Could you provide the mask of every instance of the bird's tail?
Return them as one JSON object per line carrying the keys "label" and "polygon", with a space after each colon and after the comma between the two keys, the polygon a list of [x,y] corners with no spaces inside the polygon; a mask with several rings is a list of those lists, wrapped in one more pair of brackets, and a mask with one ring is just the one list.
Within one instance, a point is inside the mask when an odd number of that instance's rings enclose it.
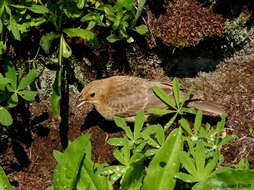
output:
{"label": "bird's tail", "polygon": [[200,110],[204,112],[204,114],[208,114],[216,116],[222,115],[222,114],[226,116],[227,116],[227,112],[225,107],[223,106],[212,102],[200,100],[192,100],[188,102],[187,103],[187,107],[192,108],[198,110]]}

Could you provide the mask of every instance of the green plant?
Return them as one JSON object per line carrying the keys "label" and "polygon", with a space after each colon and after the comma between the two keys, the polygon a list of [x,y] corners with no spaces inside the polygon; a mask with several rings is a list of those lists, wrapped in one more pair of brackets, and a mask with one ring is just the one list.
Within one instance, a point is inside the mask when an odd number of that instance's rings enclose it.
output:
{"label": "green plant", "polygon": [[0,190],[12,190],[12,188],[8,179],[2,167],[0,165]]}
{"label": "green plant", "polygon": [[19,101],[19,97],[20,97],[27,101],[31,101],[34,100],[36,95],[37,95],[37,91],[27,90],[30,84],[35,80],[36,76],[36,71],[35,69],[31,69],[28,73],[27,75],[23,76],[23,75],[22,71],[18,72],[17,71],[15,67],[11,62],[12,61],[5,61],[4,76],[0,73],[0,84],[2,84],[0,88],[0,123],[3,125],[8,126],[12,124],[12,118],[8,111],[8,108],[12,108],[17,106]]}
{"label": "green plant", "polygon": [[237,137],[234,136],[229,136],[223,137],[221,136],[224,129],[225,123],[225,116],[221,116],[221,121],[218,122],[215,129],[211,128],[211,126],[207,123],[204,128],[202,125],[202,112],[198,111],[196,115],[193,129],[192,130],[187,120],[183,119],[179,120],[181,127],[187,132],[187,136],[183,137],[188,146],[188,151],[182,151],[179,158],[182,166],[188,173],[179,172],[174,176],[188,183],[200,182],[193,186],[194,190],[202,182],[206,180],[216,172],[219,165],[223,160],[223,156],[220,154],[220,150],[223,145],[229,142]]}
{"label": "green plant", "polygon": [[196,113],[195,111],[189,108],[185,108],[184,106],[186,102],[189,98],[192,88],[190,88],[188,92],[183,96],[181,95],[181,91],[179,82],[178,80],[174,78],[173,81],[173,101],[164,90],[159,87],[154,87],[153,89],[155,94],[167,105],[169,109],[165,109],[153,108],[149,109],[148,112],[153,114],[160,115],[170,114],[174,113],[173,117],[170,119],[168,123],[164,126],[164,130],[167,130],[173,123],[177,117],[179,115],[183,115],[186,113]]}

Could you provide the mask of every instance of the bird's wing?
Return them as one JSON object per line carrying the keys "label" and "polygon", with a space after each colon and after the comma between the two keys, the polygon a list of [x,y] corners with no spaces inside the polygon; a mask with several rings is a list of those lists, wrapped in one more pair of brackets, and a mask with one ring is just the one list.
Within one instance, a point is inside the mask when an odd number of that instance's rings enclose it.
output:
{"label": "bird's wing", "polygon": [[107,105],[111,107],[113,112],[115,116],[128,117],[135,116],[138,110],[143,109],[146,111],[150,108],[165,108],[167,107],[154,93],[152,89],[153,86],[159,86],[164,89],[167,93],[171,93],[171,86],[167,85],[157,82],[148,82],[143,79],[137,78],[131,78],[126,81],[126,79],[122,81],[120,80],[111,84],[111,91],[108,92],[107,97],[107,102],[106,100]]}

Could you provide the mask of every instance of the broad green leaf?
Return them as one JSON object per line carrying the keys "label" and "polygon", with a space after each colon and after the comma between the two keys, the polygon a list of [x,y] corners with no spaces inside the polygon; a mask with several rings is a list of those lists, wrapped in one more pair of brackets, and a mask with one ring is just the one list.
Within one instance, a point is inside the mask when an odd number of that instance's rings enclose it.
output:
{"label": "broad green leaf", "polygon": [[146,25],[142,25],[135,27],[135,31],[142,35],[146,34],[148,31],[148,29]]}
{"label": "broad green leaf", "polygon": [[8,107],[13,108],[11,107],[16,107],[18,103],[18,95],[15,93],[13,93],[7,102],[8,103]]}
{"label": "broad green leaf", "polygon": [[31,69],[27,75],[21,79],[21,80],[18,86],[18,90],[24,89],[28,87],[28,85],[30,85],[35,79],[37,75],[36,76],[37,72],[36,69]]}
{"label": "broad green leaf", "polygon": [[124,130],[128,138],[133,139],[133,135],[129,127],[124,119],[119,117],[115,117],[114,120],[114,121],[118,127]]}
{"label": "broad green leaf", "polygon": [[168,95],[164,90],[159,87],[155,86],[154,88],[153,86],[153,90],[156,95],[165,103],[171,107],[175,109],[176,109],[176,108],[175,104],[171,101]]}
{"label": "broad green leaf", "polygon": [[12,187],[4,171],[2,167],[0,165],[0,190],[12,190]]}
{"label": "broad green leaf", "polygon": [[62,31],[67,34],[70,37],[78,37],[82,38],[86,40],[95,48],[99,48],[99,42],[95,34],[92,32],[88,30],[79,28],[67,28]]}
{"label": "broad green leaf", "polygon": [[28,101],[33,101],[35,98],[37,94],[37,91],[21,90],[23,91],[19,91],[18,94],[24,99]]}
{"label": "broad green leaf", "polygon": [[28,9],[35,13],[40,14],[45,14],[49,12],[49,9],[47,7],[40,5],[32,4],[32,6],[31,7],[27,7]]}
{"label": "broad green leaf", "polygon": [[212,189],[221,190],[229,189],[232,190],[252,190],[254,186],[254,182],[253,178],[254,174],[254,170],[239,169],[235,169],[227,167],[223,167],[221,168],[220,168],[212,175],[206,180],[203,181],[193,186],[192,190],[214,190]]}
{"label": "broad green leaf", "polygon": [[113,43],[122,39],[122,38],[114,34],[109,35],[107,38],[106,38],[108,42]]}
{"label": "broad green leaf", "polygon": [[198,134],[201,127],[202,119],[202,111],[198,111],[195,117],[194,128],[194,133],[197,134]]}
{"label": "broad green leaf", "polygon": [[[8,111],[8,110],[1,106],[0,107],[0,121],[1,125],[8,126],[10,126],[13,122],[12,116],[11,115]],[[1,177],[0,179],[0,188],[1,186]]]}
{"label": "broad green leaf", "polygon": [[145,119],[144,116],[144,110],[139,110],[136,114],[134,126],[134,141],[136,141],[139,137],[139,135],[141,131],[144,124]]}
{"label": "broad green leaf", "polygon": [[147,174],[144,179],[144,183],[142,189],[143,190],[148,190],[153,189],[162,190],[166,189],[169,190],[173,190],[175,185],[175,181],[174,177],[175,175],[179,170],[180,163],[179,160],[179,153],[182,151],[183,147],[182,136],[182,132],[181,128],[177,128],[172,131],[167,138],[165,142],[153,158],[149,165],[147,170]]}
{"label": "broad green leaf", "polygon": [[49,54],[49,50],[53,41],[54,40],[60,37],[59,34],[53,33],[55,32],[49,32],[51,33],[46,33],[44,36],[43,34],[40,40],[40,45],[46,54]]}
{"label": "broad green leaf", "polygon": [[12,33],[15,39],[15,40],[19,40],[20,41],[21,40],[20,35],[20,34],[19,30],[18,25],[15,19],[11,16],[10,19],[10,23],[8,27],[8,28]]}
{"label": "broad green leaf", "polygon": [[53,179],[54,190],[68,190],[75,189],[79,176],[82,165],[85,159],[89,159],[90,158],[91,150],[90,136],[91,135],[87,134],[85,135],[80,137],[71,143],[70,142],[68,146],[66,149],[63,154],[59,154],[57,155],[62,157],[58,158],[58,162],[56,168],[54,172]]}
{"label": "broad green leaf", "polygon": [[173,113],[177,112],[174,110],[169,110],[157,108],[151,108],[147,110],[149,111],[147,112],[157,115],[163,115]]}
{"label": "broad green leaf", "polygon": [[6,60],[5,63],[5,68],[4,66],[5,70],[4,68],[5,77],[10,80],[11,85],[15,90],[17,87],[17,82],[16,69],[14,65],[13,63],[12,65],[12,62],[8,60]]}

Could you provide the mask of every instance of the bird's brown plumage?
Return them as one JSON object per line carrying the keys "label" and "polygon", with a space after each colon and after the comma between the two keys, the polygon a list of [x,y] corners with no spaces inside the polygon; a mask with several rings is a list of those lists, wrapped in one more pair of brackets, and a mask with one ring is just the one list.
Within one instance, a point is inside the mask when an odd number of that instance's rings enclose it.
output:
{"label": "bird's brown plumage", "polygon": [[[94,105],[96,109],[104,118],[108,120],[112,120],[116,116],[122,117],[129,121],[133,121],[135,115],[138,110],[143,109],[146,111],[150,108],[167,108],[167,105],[160,100],[153,92],[152,87],[158,86],[164,90],[168,95],[172,97],[172,88],[171,84],[134,77],[128,76],[115,76],[108,78],[94,81],[90,83],[82,90],[81,94],[83,101]],[[189,100],[187,106],[192,108],[199,109],[203,110],[203,111],[212,113],[214,115],[226,114],[226,113],[223,107],[217,104],[212,103],[198,100]]]}

